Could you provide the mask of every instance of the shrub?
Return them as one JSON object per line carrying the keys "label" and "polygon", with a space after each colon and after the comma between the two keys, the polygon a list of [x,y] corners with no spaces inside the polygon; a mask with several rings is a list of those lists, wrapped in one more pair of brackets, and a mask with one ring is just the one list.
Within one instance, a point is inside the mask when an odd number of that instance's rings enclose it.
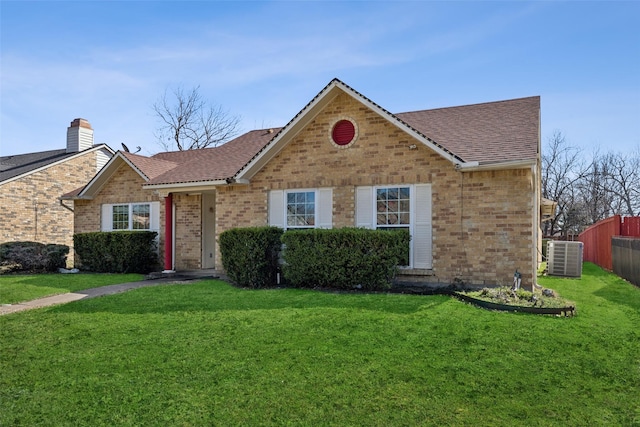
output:
{"label": "shrub", "polygon": [[284,260],[283,273],[287,282],[296,287],[325,287],[339,289],[354,289],[377,290],[390,288],[397,271],[397,266],[408,264],[409,233],[405,230],[389,231],[354,228],[336,229],[289,230],[281,237],[285,247],[283,256]]}
{"label": "shrub", "polygon": [[281,245],[280,238],[283,232],[282,228],[274,227],[251,227],[247,228],[236,228],[225,231],[220,235],[220,247],[222,263],[229,278],[239,286],[257,288],[272,286],[277,283],[278,263],[278,257]]}
{"label": "shrub", "polygon": [[97,232],[74,234],[74,245],[80,267],[84,270],[96,272],[123,273],[148,273],[158,267],[159,263],[156,238],[158,233],[150,231],[119,231],[115,232]]}
{"label": "shrub", "polygon": [[26,241],[24,242],[9,242],[0,244],[0,264],[6,267],[2,270],[9,271],[46,272],[52,272],[58,269],[66,266],[66,258],[69,252],[69,247],[65,245],[51,244],[46,244]]}

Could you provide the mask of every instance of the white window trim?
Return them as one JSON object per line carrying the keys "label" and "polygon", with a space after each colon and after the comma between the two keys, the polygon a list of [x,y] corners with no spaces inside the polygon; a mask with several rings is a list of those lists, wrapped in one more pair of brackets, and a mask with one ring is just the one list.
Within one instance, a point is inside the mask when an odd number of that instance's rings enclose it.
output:
{"label": "white window trim", "polygon": [[[284,202],[283,206],[284,210],[285,229],[304,229],[317,228],[318,224],[318,193],[316,189],[292,189],[284,191]],[[297,194],[299,193],[314,193],[314,225],[310,226],[309,225],[297,226],[290,226],[288,223],[288,194]]]}
{"label": "white window trim", "polygon": [[[395,185],[373,186],[373,203],[372,207],[373,217],[373,229],[386,228],[408,228],[409,230],[410,236],[414,237],[415,211],[415,190],[413,185],[402,184],[404,185]],[[397,225],[390,225],[386,224],[382,225],[377,225],[377,190],[382,189],[389,189],[402,188],[400,187],[409,188],[410,208],[409,224]],[[406,268],[408,269],[413,268],[414,260],[414,250],[413,237],[409,244],[409,266],[400,266],[400,268]]]}
{"label": "white window trim", "polygon": [[[332,188],[302,188],[300,189],[274,190],[269,191],[269,225],[276,226],[286,229],[332,228],[333,197],[332,192]],[[287,221],[287,195],[291,193],[302,193],[305,192],[314,192],[314,210],[315,222],[314,226],[304,227],[306,226],[288,226]]]}
{"label": "white window trim", "polygon": [[[102,205],[101,226],[101,231],[154,231],[159,233],[159,202],[132,202],[130,203],[120,203],[104,204]],[[150,208],[150,229],[133,229],[133,217],[132,213],[134,205],[148,205]],[[127,229],[123,229],[113,230],[113,206],[128,206],[129,213],[128,217],[129,223]]]}
{"label": "white window trim", "polygon": [[[377,229],[377,200],[376,195],[378,189],[409,187],[410,191],[410,223],[407,225],[411,236],[409,259],[409,266],[403,267],[408,269],[419,268],[424,268],[428,269],[432,268],[433,255],[432,252],[432,207],[431,184],[397,184],[397,185],[363,186],[356,188],[356,226],[372,229]],[[429,239],[422,243],[426,243],[426,247],[421,249],[427,252],[426,259],[421,261],[421,263],[416,263],[416,241],[419,239]],[[421,200],[421,203],[427,203],[422,208],[427,210],[427,214],[422,218],[418,218],[417,213],[418,188],[428,196],[428,200]],[[425,235],[416,236],[416,227],[420,227]],[[387,225],[380,225],[380,227],[390,227]],[[401,225],[397,228],[404,228]],[[419,264],[418,268],[415,264]]]}

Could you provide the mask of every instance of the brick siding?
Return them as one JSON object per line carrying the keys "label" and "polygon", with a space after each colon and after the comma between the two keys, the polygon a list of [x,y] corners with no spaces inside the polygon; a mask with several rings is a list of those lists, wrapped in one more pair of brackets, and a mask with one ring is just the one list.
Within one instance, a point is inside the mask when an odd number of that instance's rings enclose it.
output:
{"label": "brick siding", "polygon": [[[432,189],[433,267],[428,280],[450,283],[457,279],[477,285],[510,284],[517,268],[523,275],[523,286],[531,286],[534,280],[533,249],[534,206],[531,171],[527,169],[460,173],[451,163],[346,94],[340,94],[304,129],[252,178],[250,184],[224,186],[216,189],[215,229],[216,233],[216,267],[222,268],[218,243],[220,233],[235,227],[262,226],[268,224],[268,195],[270,190],[329,187],[333,189],[333,227],[355,226],[355,190],[359,185],[392,185],[430,183]],[[151,190],[142,190],[143,180],[128,167],[122,167],[93,201],[76,201],[76,232],[100,230],[100,203],[109,203],[160,200]],[[176,269],[201,268],[201,195],[174,193],[176,240]],[[358,139],[348,148],[339,148],[330,142],[331,126],[338,117],[348,117],[358,124]],[[161,233],[164,229],[164,203],[161,203]],[[165,244],[161,238],[161,252]]]}
{"label": "brick siding", "polygon": [[[234,227],[265,225],[268,221],[267,200],[269,190],[328,187],[333,187],[333,227],[355,226],[355,187],[363,185],[432,184],[433,226],[433,268],[431,280],[448,283],[457,278],[476,285],[510,284],[517,268],[523,273],[523,286],[530,286],[533,280],[532,255],[532,195],[530,170],[516,170],[460,173],[453,164],[346,95],[342,93],[260,171],[252,178],[249,186],[222,187],[217,193],[217,234]],[[330,142],[330,129],[337,116],[349,117],[357,123],[359,136],[356,142],[347,149],[339,149]],[[218,249],[216,265],[221,266]]]}
{"label": "brick siding", "polygon": [[[157,192],[142,189],[142,186],[145,181],[139,174],[126,165],[121,165],[112,176],[106,185],[104,185],[92,200],[74,200],[75,220],[75,233],[94,232],[101,230],[101,206],[104,204],[110,204],[140,202],[151,202],[160,201],[160,230],[163,230],[164,224],[164,204]],[[164,240],[163,233],[160,231],[159,252],[161,257],[164,250]]]}
{"label": "brick siding", "polygon": [[[97,154],[93,151],[64,162],[27,175],[22,178],[0,185],[0,204],[1,208],[0,235],[0,241],[4,242],[19,241],[34,241],[42,243],[51,243],[62,244],[73,248],[74,213],[60,204],[59,197],[84,185],[95,175]],[[71,250],[68,259],[68,266],[73,265],[73,251]],[[65,205],[72,209],[72,202],[65,200]]]}

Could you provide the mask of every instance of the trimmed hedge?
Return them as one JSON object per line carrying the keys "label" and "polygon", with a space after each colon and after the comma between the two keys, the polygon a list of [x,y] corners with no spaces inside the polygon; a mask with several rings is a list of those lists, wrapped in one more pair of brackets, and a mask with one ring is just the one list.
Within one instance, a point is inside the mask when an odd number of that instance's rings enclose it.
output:
{"label": "trimmed hedge", "polygon": [[65,245],[53,244],[46,244],[35,242],[25,241],[23,242],[8,242],[0,244],[0,265],[5,266],[2,270],[7,271],[46,272],[55,272],[58,268],[62,268],[66,267],[66,258],[69,252],[69,247]]}
{"label": "trimmed hedge", "polygon": [[353,289],[378,290],[390,288],[397,271],[397,266],[408,263],[408,252],[410,236],[407,230],[390,231],[362,229],[360,228],[289,230],[281,236],[285,247],[283,257],[283,275],[288,284],[297,287],[322,287],[347,290]]}
{"label": "trimmed hedge", "polygon": [[228,277],[239,286],[255,288],[262,288],[277,284],[278,258],[281,243],[280,239],[283,233],[283,229],[276,227],[251,227],[249,228],[236,228],[227,230],[220,234],[220,247],[222,263]]}
{"label": "trimmed hedge", "polygon": [[96,272],[123,273],[149,273],[159,266],[156,237],[158,232],[146,231],[117,231],[115,232],[100,232],[80,233],[74,235],[74,246],[81,269]]}

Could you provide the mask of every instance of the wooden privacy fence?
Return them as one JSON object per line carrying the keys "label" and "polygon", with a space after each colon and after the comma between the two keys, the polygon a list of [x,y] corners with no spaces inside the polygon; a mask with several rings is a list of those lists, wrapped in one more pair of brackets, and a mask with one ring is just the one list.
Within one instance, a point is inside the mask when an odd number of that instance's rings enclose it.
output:
{"label": "wooden privacy fence", "polygon": [[600,221],[588,228],[578,236],[578,240],[584,242],[583,256],[583,260],[595,263],[601,267],[611,271],[613,270],[612,246],[612,237],[617,236],[640,238],[640,217],[627,217],[623,219],[619,214],[614,216]]}
{"label": "wooden privacy fence", "polygon": [[620,235],[621,225],[621,217],[618,215],[600,221],[587,229],[579,235],[578,239],[584,243],[583,254],[583,260],[595,263],[601,267],[611,271],[612,270],[611,239],[612,236]]}
{"label": "wooden privacy fence", "polygon": [[621,228],[621,236],[630,237],[640,237],[640,217],[626,217],[622,219]]}

